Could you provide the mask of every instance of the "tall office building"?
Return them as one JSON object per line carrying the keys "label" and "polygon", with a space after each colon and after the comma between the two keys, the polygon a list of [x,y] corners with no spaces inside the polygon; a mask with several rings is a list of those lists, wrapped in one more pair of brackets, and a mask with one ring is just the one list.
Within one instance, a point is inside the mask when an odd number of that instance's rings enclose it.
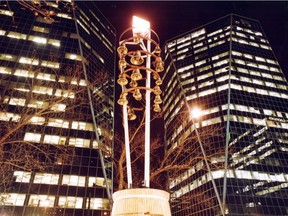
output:
{"label": "tall office building", "polygon": [[2,1],[0,7],[0,101],[1,105],[0,114],[1,137],[0,142],[0,165],[1,169],[0,192],[0,214],[20,216],[33,215],[78,215],[110,215],[110,208],[109,198],[111,194],[112,182],[112,167],[109,158],[113,134],[114,82],[115,30],[103,15],[99,11],[93,2],[49,1],[20,1],[16,2]]}
{"label": "tall office building", "polygon": [[[236,15],[229,15],[170,40],[165,45],[165,63],[166,72],[163,78],[165,88],[163,94],[165,127],[166,131],[166,143],[168,149],[175,148],[182,142],[191,148],[180,156],[178,163],[188,162],[193,159],[191,166],[188,170],[178,172],[176,176],[170,176],[169,185],[172,197],[171,202],[172,213],[176,216],[201,215],[288,215],[288,171],[287,167],[288,159],[288,99],[287,82],[261,26],[258,21]],[[193,107],[201,108],[201,116],[197,118],[190,118],[188,114]],[[207,161],[203,156],[205,152]]]}

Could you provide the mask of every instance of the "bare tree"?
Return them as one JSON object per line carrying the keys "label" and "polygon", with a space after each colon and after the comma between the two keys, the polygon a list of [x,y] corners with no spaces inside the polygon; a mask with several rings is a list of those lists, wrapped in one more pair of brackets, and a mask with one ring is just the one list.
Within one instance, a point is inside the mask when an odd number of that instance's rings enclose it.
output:
{"label": "bare tree", "polygon": [[[180,174],[189,169],[198,162],[204,159],[199,144],[197,134],[193,133],[186,137],[182,136],[177,140],[177,144],[171,146],[166,150],[164,145],[163,134],[159,134],[151,140],[151,163],[150,170],[151,168],[150,179],[152,187],[160,189],[168,190],[167,180],[169,172],[169,181],[175,180]],[[144,160],[144,116],[141,121],[131,127],[130,132],[130,140],[131,162],[133,177],[133,186],[138,187],[142,187]],[[119,190],[127,188],[126,177],[126,170],[125,147],[122,134],[115,134],[114,156],[116,180]],[[212,140],[223,136],[223,131],[221,127],[215,126],[207,130],[203,130],[199,131],[202,144],[204,145],[207,153],[207,160],[210,161],[215,157],[224,153],[224,149],[217,148]],[[187,117],[183,116],[178,118],[178,122],[186,121]],[[219,168],[222,164],[211,162],[211,165]]]}
{"label": "bare tree", "polygon": [[[2,195],[10,190],[15,180],[13,175],[16,170],[20,171],[49,172],[49,170],[54,169],[56,164],[66,165],[72,162],[74,157],[74,146],[68,145],[66,141],[62,142],[45,144],[43,138],[34,141],[26,137],[27,132],[42,134],[43,125],[47,125],[55,119],[61,119],[66,122],[77,121],[85,121],[90,117],[84,116],[90,114],[85,111],[80,115],[81,111],[89,109],[89,101],[87,95],[87,87],[92,91],[98,88],[108,79],[108,75],[106,71],[98,72],[102,75],[92,83],[87,84],[83,78],[81,80],[82,68],[82,64],[76,63],[71,66],[60,65],[58,69],[52,69],[49,80],[50,81],[46,81],[40,67],[31,65],[22,65],[21,70],[25,71],[24,82],[19,83],[11,81],[11,75],[4,75],[0,81],[0,129],[0,190]],[[98,148],[102,148],[105,152],[110,152],[111,148],[106,146],[112,144],[107,141],[107,145],[100,143]],[[59,130],[63,126],[59,126],[47,128],[53,135],[55,130]],[[0,195],[0,204],[5,201],[5,196]],[[105,128],[100,126],[101,130]]]}

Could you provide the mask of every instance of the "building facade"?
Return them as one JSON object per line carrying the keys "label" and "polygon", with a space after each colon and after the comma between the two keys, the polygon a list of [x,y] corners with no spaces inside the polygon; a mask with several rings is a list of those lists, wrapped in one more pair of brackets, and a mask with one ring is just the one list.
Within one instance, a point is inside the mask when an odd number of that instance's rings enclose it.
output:
{"label": "building facade", "polygon": [[[178,163],[191,162],[190,168],[170,175],[169,187],[171,192],[171,204],[172,214],[176,216],[201,215],[288,215],[288,189],[287,149],[288,138],[288,99],[287,82],[261,26],[258,21],[232,14],[217,20],[172,39],[165,44],[165,65],[166,71],[163,78],[163,86],[167,86],[163,92],[164,116],[166,133],[165,138],[168,150],[184,144],[190,148],[179,157]],[[199,118],[189,117],[190,110],[196,107],[202,111]]]}
{"label": "building facade", "polygon": [[93,2],[49,1],[20,1],[16,2],[1,2],[0,9],[0,90],[0,126],[1,130],[0,149],[1,176],[0,191],[0,215],[70,215],[110,215],[110,201],[112,190],[112,167],[109,157],[111,152],[113,133],[114,86],[115,30],[98,9]]}

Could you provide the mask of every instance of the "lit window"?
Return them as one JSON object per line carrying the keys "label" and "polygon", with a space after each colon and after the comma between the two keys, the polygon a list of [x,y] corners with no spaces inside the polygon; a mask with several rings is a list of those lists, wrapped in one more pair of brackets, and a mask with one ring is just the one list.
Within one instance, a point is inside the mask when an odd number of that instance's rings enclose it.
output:
{"label": "lit window", "polygon": [[255,58],[258,62],[259,61],[265,62],[265,59],[261,57],[255,56]]}
{"label": "lit window", "polygon": [[75,97],[75,93],[69,90],[67,90],[57,89],[55,93],[55,96],[63,97],[68,98],[66,97],[70,98],[74,98]]}
{"label": "lit window", "polygon": [[60,63],[56,62],[48,61],[44,60],[41,62],[41,66],[47,67],[50,68],[59,69],[60,67]]}
{"label": "lit window", "polygon": [[74,145],[72,146],[80,147],[89,148],[90,146],[90,141],[89,139],[75,138],[70,138],[69,141],[69,145]]}
{"label": "lit window", "polygon": [[71,15],[70,14],[62,13],[57,13],[56,16],[68,19],[72,19]]}
{"label": "lit window", "polygon": [[209,77],[212,76],[212,72],[208,72],[210,73],[206,73],[197,77],[197,79],[198,81]]}
{"label": "lit window", "polygon": [[62,184],[62,185],[77,186],[85,186],[85,178],[84,176],[70,175],[63,175]]}
{"label": "lit window", "polygon": [[269,95],[268,94],[267,90],[261,89],[256,88],[256,92],[259,94],[265,95]]}
{"label": "lit window", "polygon": [[221,122],[221,118],[219,117],[215,118],[214,118],[202,121],[202,126],[206,126],[219,123]]}
{"label": "lit window", "polygon": [[95,139],[92,143],[92,148],[97,149],[98,147],[98,143]]}
{"label": "lit window", "polygon": [[55,8],[58,8],[58,4],[51,2],[46,2],[47,5]]}
{"label": "lit window", "polygon": [[54,127],[69,128],[69,121],[66,121],[62,119],[58,119],[50,118],[49,117],[48,124],[46,125]]}
{"label": "lit window", "polygon": [[55,81],[55,77],[57,77],[53,74],[49,74],[45,73],[38,72],[40,73],[37,73],[37,77],[36,78],[38,79],[51,81]]}
{"label": "lit window", "polygon": [[32,30],[37,32],[48,33],[49,33],[49,29],[47,28],[42,27],[38,26],[33,26]]}
{"label": "lit window", "polygon": [[24,137],[24,141],[37,142],[39,143],[41,138],[41,134],[36,133],[32,133],[26,132]]}
{"label": "lit window", "polygon": [[90,35],[90,33],[88,29],[84,26],[84,24],[77,19],[77,22],[87,33],[88,34]]}
{"label": "lit window", "polygon": [[71,84],[76,85],[78,85],[78,79],[73,77],[72,76],[71,83]]}
{"label": "lit window", "polygon": [[26,101],[26,99],[22,98],[10,98],[9,104],[14,105],[24,106]]}
{"label": "lit window", "polygon": [[[102,187],[106,187],[105,179],[100,177],[89,177],[88,186],[91,187],[98,186]],[[109,184],[111,184],[111,180],[107,180],[109,181]]]}
{"label": "lit window", "polygon": [[48,102],[43,101],[31,100],[28,105],[28,107],[37,108],[47,108],[49,104]]}
{"label": "lit window", "polygon": [[63,82],[64,84],[65,80],[65,76],[61,76],[58,78],[58,82]]}
{"label": "lit window", "polygon": [[79,197],[67,197],[61,196],[59,197],[58,206],[61,208],[74,208],[78,209],[82,208],[83,198]]}
{"label": "lit window", "polygon": [[60,40],[52,39],[48,39],[48,44],[50,44],[57,47],[60,47],[61,43],[60,45]]}
{"label": "lit window", "polygon": [[0,14],[8,16],[13,16],[14,12],[12,11],[1,9],[0,10]]}
{"label": "lit window", "polygon": [[220,91],[228,89],[228,84],[223,85],[218,87],[218,92],[220,92]]}
{"label": "lit window", "polygon": [[266,125],[265,120],[261,119],[253,118],[253,123],[256,125],[261,125],[265,126]]}
{"label": "lit window", "polygon": [[49,184],[56,185],[58,184],[59,176],[58,174],[44,173],[36,173],[34,179],[34,183],[43,184]]}
{"label": "lit window", "polygon": [[31,173],[30,172],[20,171],[14,171],[14,175],[12,175],[16,178],[15,181],[18,182],[29,183],[31,177]]}
{"label": "lit window", "polygon": [[108,199],[96,198],[92,198],[89,200],[90,201],[86,203],[86,207],[87,209],[89,205],[91,209],[107,210],[109,210],[109,201]]}
{"label": "lit window", "polygon": [[27,36],[26,34],[18,33],[19,32],[14,32],[10,31],[7,35],[7,37],[18,39],[21,39],[26,40]]}
{"label": "lit window", "polygon": [[28,206],[41,207],[53,207],[54,205],[55,200],[55,196],[41,195],[30,195]]}
{"label": "lit window", "polygon": [[19,114],[4,112],[0,112],[0,120],[5,121],[11,121],[18,122],[20,120],[21,116]]}
{"label": "lit window", "polygon": [[22,69],[16,69],[15,73],[13,74],[17,76],[28,77],[33,78],[34,76],[34,72]]}
{"label": "lit window", "polygon": [[3,205],[18,206],[23,206],[24,204],[25,196],[26,196],[25,194],[9,193],[0,193],[1,200],[1,204]]}
{"label": "lit window", "polygon": [[38,65],[39,64],[39,60],[38,59],[34,59],[26,57],[21,57],[19,61],[19,63],[25,64]]}
{"label": "lit window", "polygon": [[66,53],[65,56],[65,58],[73,60],[82,61],[82,59],[80,55],[70,53]]}
{"label": "lit window", "polygon": [[66,104],[58,103],[60,104],[56,104],[52,105],[51,110],[55,111],[59,111],[64,112],[66,108]]}
{"label": "lit window", "polygon": [[45,122],[45,118],[43,117],[33,116],[29,121],[29,123],[37,125],[43,125]]}
{"label": "lit window", "polygon": [[0,73],[3,74],[11,74],[12,70],[11,68],[4,67],[0,67]]}
{"label": "lit window", "polygon": [[36,36],[29,36],[28,40],[41,44],[47,44],[47,38]]}
{"label": "lit window", "polygon": [[72,127],[70,128],[74,129],[85,130],[93,131],[93,127],[94,128],[92,123],[83,122],[77,121],[73,121],[72,123]]}
{"label": "lit window", "polygon": [[45,135],[44,137],[44,141],[42,142],[49,144],[53,144],[57,145],[59,144],[64,145],[66,141],[66,137],[62,137],[55,135]]}
{"label": "lit window", "polygon": [[199,97],[205,96],[211,94],[215,93],[216,91],[216,89],[214,88],[210,89],[209,89],[205,91],[199,93]]}
{"label": "lit window", "polygon": [[7,54],[0,54],[0,60],[13,61],[17,60],[16,59],[16,56],[11,55]]}
{"label": "lit window", "polygon": [[0,35],[5,35],[6,31],[2,30],[0,30]]}
{"label": "lit window", "polygon": [[41,94],[45,94],[52,95],[53,91],[53,88],[42,86],[34,86],[32,91],[35,93]]}

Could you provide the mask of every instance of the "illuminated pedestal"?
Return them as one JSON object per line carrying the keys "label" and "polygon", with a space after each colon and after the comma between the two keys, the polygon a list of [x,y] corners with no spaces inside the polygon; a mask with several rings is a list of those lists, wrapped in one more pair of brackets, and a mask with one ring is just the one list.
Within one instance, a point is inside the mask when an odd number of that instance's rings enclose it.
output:
{"label": "illuminated pedestal", "polygon": [[165,192],[165,191],[147,188],[140,188],[136,189],[129,189],[118,191],[113,194],[113,202],[114,200],[112,211],[112,216],[142,216],[147,215],[153,216],[151,215],[164,216],[171,216],[171,212],[169,204],[169,193]]}

